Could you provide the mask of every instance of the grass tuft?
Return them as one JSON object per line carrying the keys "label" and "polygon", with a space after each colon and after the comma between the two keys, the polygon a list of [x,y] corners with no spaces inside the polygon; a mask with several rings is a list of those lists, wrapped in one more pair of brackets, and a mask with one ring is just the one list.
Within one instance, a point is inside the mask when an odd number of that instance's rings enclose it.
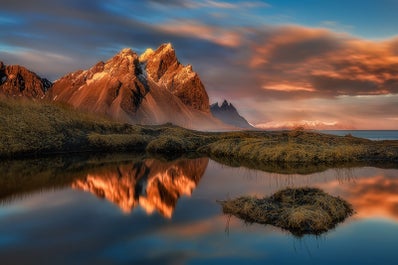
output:
{"label": "grass tuft", "polygon": [[337,197],[332,196],[319,189],[313,188],[301,188],[293,189],[289,188],[278,192],[271,196],[260,199],[249,196],[245,196],[230,200],[222,201],[220,203],[225,214],[232,214],[250,223],[257,223],[274,225],[290,232],[296,236],[302,236],[306,234],[313,234],[318,235],[327,231],[335,227],[338,223],[343,221],[349,216],[353,214],[352,206],[347,202]]}

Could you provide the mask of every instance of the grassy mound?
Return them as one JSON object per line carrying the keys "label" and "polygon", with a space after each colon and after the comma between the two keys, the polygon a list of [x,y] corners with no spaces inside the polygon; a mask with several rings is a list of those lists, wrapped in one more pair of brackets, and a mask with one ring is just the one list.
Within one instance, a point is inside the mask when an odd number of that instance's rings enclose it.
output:
{"label": "grassy mound", "polygon": [[[104,118],[85,113],[75,110],[68,106],[60,105],[44,102],[36,102],[25,100],[14,100],[0,97],[0,156],[6,156],[10,157],[27,154],[40,155],[48,153],[73,152],[96,150],[105,146],[113,145],[115,139],[115,149],[119,147],[121,139],[113,136],[117,134],[133,134],[138,129],[130,125],[113,122]],[[112,140],[112,144],[106,143],[106,138],[100,138],[99,135],[114,135],[107,138]],[[132,139],[125,139],[130,142]]]}
{"label": "grassy mound", "polygon": [[398,141],[374,141],[353,137],[329,135],[310,131],[298,130],[292,131],[262,132],[246,132],[224,133],[217,135],[215,140],[199,148],[199,151],[216,160],[226,161],[230,160],[240,161],[245,164],[274,162],[305,163],[324,163],[333,164],[341,162],[374,161],[398,161]]}
{"label": "grassy mound", "polygon": [[314,188],[301,188],[293,189],[289,188],[278,192],[271,196],[260,199],[249,196],[240,197],[232,200],[222,201],[220,203],[225,214],[232,214],[250,223],[270,224],[289,231],[296,236],[302,236],[306,234],[313,234],[318,235],[327,231],[335,227],[338,223],[343,221],[349,216],[353,214],[353,209],[349,203],[339,198],[329,195],[321,190]]}

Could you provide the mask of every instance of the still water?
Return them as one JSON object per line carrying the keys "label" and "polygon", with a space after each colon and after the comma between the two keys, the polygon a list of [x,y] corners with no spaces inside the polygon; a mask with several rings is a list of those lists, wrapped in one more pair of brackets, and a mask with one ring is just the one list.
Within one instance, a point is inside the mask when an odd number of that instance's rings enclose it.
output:
{"label": "still water", "polygon": [[382,140],[398,140],[398,130],[321,130],[320,132],[328,134],[336,135],[341,136],[349,135],[349,134],[355,137],[365,138],[366,139],[379,141]]}
{"label": "still water", "polygon": [[[136,157],[121,156],[96,158],[58,158],[0,162],[0,264],[398,264],[398,170],[393,168],[359,167],[333,168],[305,174],[296,174],[291,170],[286,174],[279,174],[276,165],[272,173],[224,166],[206,158],[192,159],[180,159],[172,162]],[[245,224],[236,218],[223,215],[217,201],[242,195],[268,196],[285,187],[299,187],[303,186],[318,187],[332,195],[341,197],[353,204],[356,214],[324,235],[296,238],[287,232],[271,226]]]}

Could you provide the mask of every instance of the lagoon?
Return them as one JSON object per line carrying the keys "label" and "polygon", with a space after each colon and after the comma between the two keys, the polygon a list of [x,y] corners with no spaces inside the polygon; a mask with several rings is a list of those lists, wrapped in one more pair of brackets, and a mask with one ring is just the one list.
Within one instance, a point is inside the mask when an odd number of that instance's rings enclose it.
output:
{"label": "lagoon", "polygon": [[379,141],[384,140],[398,140],[398,130],[320,130],[319,132],[327,134],[329,134],[341,136],[349,135],[349,134],[355,137],[363,138],[371,140]]}
{"label": "lagoon", "polygon": [[[258,264],[392,264],[396,262],[396,247],[398,243],[398,170],[393,166],[328,168],[318,172],[280,173],[275,169],[272,173],[238,167],[229,167],[206,158],[186,158],[170,161],[139,156],[116,155],[104,157],[61,157],[0,162],[0,200],[0,255],[2,264]],[[237,218],[224,215],[217,201],[244,195],[268,196],[283,188],[304,186],[317,187],[334,196],[339,196],[352,204],[356,213],[334,229],[320,236],[306,236],[298,238],[276,227],[253,224],[246,224]]]}

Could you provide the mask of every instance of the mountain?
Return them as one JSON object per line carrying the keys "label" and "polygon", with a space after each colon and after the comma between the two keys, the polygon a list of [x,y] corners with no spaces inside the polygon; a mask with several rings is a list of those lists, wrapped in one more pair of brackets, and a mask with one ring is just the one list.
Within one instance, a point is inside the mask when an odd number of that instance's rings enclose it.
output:
{"label": "mountain", "polygon": [[9,96],[21,96],[29,98],[43,98],[46,92],[52,85],[52,83],[46,79],[40,77],[34,73],[26,69],[25,67],[17,65],[6,66],[3,62],[0,61],[0,93]]}
{"label": "mountain", "polygon": [[178,97],[184,104],[200,111],[209,112],[209,98],[205,89],[197,73],[194,72],[191,65],[184,66],[177,60],[175,52],[170,43],[161,46],[155,51],[148,49],[139,58],[141,63],[145,64],[145,69],[150,79],[154,80],[159,86],[162,86],[170,91],[174,95]]}
{"label": "mountain", "polygon": [[210,106],[210,110],[212,114],[223,122],[230,125],[241,128],[248,129],[254,129],[254,127],[249,124],[246,119],[239,114],[237,110],[232,104],[233,103],[228,103],[225,99],[221,105],[221,107],[218,103],[215,103]]}
{"label": "mountain", "polygon": [[108,116],[121,122],[148,124],[159,124],[170,122],[187,128],[208,129],[229,128],[210,114],[208,95],[197,73],[192,70],[192,66],[183,66],[178,60],[171,44],[164,44],[154,51],[149,49],[140,56],[130,49],[124,49],[112,58],[105,62],[99,62],[88,70],[80,70],[69,74],[56,81],[46,95],[47,99],[72,105],[76,108]]}
{"label": "mountain", "polygon": [[353,127],[349,125],[345,125],[332,121],[309,120],[301,120],[297,121],[274,121],[265,123],[257,124],[256,128],[267,130],[291,130],[297,128],[302,128],[312,130],[336,130],[349,129],[353,129]]}
{"label": "mountain", "polygon": [[72,184],[73,188],[85,191],[90,192],[99,197],[104,198],[117,205],[124,212],[128,213],[138,206],[142,208],[149,214],[157,211],[165,217],[171,218],[179,198],[183,195],[190,196],[206,170],[208,163],[208,158],[200,158],[198,159],[183,159],[171,162],[162,162],[158,160],[149,159],[134,163],[129,163],[97,172],[91,172],[84,178],[75,180]]}

